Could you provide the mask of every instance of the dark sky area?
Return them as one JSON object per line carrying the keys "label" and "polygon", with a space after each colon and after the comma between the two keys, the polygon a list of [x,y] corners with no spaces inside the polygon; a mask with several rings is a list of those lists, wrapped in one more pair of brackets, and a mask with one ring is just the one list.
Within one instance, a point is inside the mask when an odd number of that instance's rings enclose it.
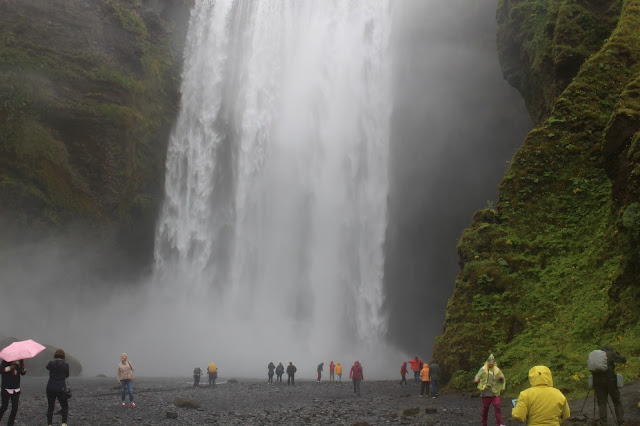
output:
{"label": "dark sky area", "polygon": [[446,303],[452,292],[459,268],[456,245],[463,229],[470,224],[473,213],[497,198],[497,187],[514,152],[521,144],[531,124],[520,95],[503,80],[497,57],[495,38],[495,0],[455,0],[441,1],[405,0],[401,11],[397,9],[393,44],[395,101],[392,121],[390,187],[388,202],[388,226],[385,250],[384,282],[386,294],[385,310],[389,316],[388,339],[404,350],[423,356],[430,356],[434,338],[442,332]]}

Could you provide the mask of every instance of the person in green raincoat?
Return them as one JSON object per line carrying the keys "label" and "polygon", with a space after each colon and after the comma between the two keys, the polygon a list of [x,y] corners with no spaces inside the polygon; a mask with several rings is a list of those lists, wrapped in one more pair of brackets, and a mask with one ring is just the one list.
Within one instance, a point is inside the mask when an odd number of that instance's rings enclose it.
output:
{"label": "person in green raincoat", "polygon": [[496,425],[503,426],[501,407],[500,393],[506,388],[506,381],[504,375],[497,365],[493,354],[491,354],[484,365],[480,368],[474,379],[474,381],[481,392],[482,401],[483,405],[482,410],[482,426],[487,426],[488,422],[488,412],[491,405],[493,405],[496,421]]}

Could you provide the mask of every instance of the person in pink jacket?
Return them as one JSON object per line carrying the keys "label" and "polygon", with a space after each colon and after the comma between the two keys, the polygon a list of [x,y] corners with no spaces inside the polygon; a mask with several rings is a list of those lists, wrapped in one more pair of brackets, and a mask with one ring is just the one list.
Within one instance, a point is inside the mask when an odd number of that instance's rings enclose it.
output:
{"label": "person in pink jacket", "polygon": [[354,387],[354,393],[357,393],[358,396],[360,396],[360,382],[364,379],[363,374],[363,369],[358,360],[354,364],[351,368],[350,373],[350,377],[353,381]]}

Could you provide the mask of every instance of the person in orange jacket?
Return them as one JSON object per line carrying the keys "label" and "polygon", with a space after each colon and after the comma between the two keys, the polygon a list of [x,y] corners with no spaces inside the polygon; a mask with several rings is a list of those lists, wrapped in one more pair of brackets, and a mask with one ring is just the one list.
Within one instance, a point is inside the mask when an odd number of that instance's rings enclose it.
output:
{"label": "person in orange jacket", "polygon": [[422,367],[422,361],[417,357],[419,356],[415,356],[414,360],[411,360],[407,361],[411,366],[411,368],[412,372],[413,370],[415,383],[418,384],[419,382],[420,375],[420,371]]}
{"label": "person in orange jacket", "polygon": [[341,382],[342,371],[342,367],[340,362],[337,362],[337,364],[335,368],[335,373],[336,373],[338,377],[338,381]]}
{"label": "person in orange jacket", "polygon": [[421,390],[420,395],[421,397],[425,395],[425,392],[427,397],[429,396],[430,382],[430,378],[429,367],[428,363],[424,363],[423,366],[422,370],[420,371],[421,383]]}
{"label": "person in orange jacket", "polygon": [[406,380],[406,375],[408,372],[407,366],[407,362],[406,361],[402,364],[400,372],[402,378],[400,383],[402,386],[403,382],[405,385],[409,385],[408,384]]}

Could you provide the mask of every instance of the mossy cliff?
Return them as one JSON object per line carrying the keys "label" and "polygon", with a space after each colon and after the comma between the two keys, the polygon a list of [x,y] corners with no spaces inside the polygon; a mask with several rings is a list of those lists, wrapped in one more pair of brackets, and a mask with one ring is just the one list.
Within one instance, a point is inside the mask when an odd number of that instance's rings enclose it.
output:
{"label": "mossy cliff", "polygon": [[148,261],[153,243],[155,217],[163,192],[165,154],[170,129],[178,108],[181,53],[192,0],[0,0],[0,231],[0,253],[16,243],[77,231],[88,241],[99,240],[133,264]]}
{"label": "mossy cliff", "polygon": [[443,333],[435,342],[434,357],[444,365],[450,389],[473,389],[472,376],[492,352],[508,378],[508,394],[515,394],[527,385],[527,370],[538,363],[551,368],[556,386],[574,395],[586,392],[586,359],[589,351],[611,342],[630,361],[617,369],[629,380],[640,376],[640,135],[640,0],[500,0],[497,14],[499,27],[498,46],[505,77],[521,91],[536,125],[514,157],[500,185],[497,204],[475,213],[471,226],[464,231],[458,245],[461,270],[447,308]]}

